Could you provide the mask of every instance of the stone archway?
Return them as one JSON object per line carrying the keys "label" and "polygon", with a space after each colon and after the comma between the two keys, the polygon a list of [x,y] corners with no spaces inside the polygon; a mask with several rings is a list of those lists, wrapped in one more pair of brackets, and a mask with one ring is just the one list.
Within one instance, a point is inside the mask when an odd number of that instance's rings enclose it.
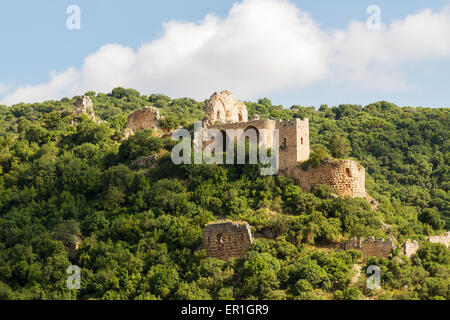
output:
{"label": "stone archway", "polygon": [[227,151],[227,134],[225,130],[220,130],[222,135],[222,152],[226,153]]}
{"label": "stone archway", "polygon": [[[245,128],[244,132],[244,136],[246,140],[246,142],[249,141],[249,143],[252,142],[256,142],[257,146],[259,146],[260,142],[260,134],[258,129],[254,126],[249,126]],[[252,135],[255,134],[256,136],[256,141],[250,141],[250,137],[248,137]]]}

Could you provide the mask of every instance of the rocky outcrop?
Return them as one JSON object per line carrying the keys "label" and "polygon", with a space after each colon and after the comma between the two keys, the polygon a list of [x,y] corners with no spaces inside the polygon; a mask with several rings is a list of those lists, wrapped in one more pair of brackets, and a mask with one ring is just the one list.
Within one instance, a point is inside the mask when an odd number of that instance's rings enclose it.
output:
{"label": "rocky outcrop", "polygon": [[246,105],[242,102],[238,100],[233,97],[231,92],[227,91],[221,91],[223,92],[213,94],[210,99],[206,101],[205,120],[205,124],[208,126],[214,125],[216,122],[227,123],[248,122],[248,114]]}
{"label": "rocky outcrop", "polygon": [[160,123],[161,117],[158,109],[153,107],[144,107],[132,113],[128,117],[126,128],[124,134],[124,139],[127,139],[138,131],[148,129],[160,129]]}
{"label": "rocky outcrop", "polygon": [[208,256],[224,260],[233,257],[240,257],[244,256],[252,242],[252,237],[250,227],[247,223],[220,222],[207,225],[203,233],[202,249],[206,249]]}

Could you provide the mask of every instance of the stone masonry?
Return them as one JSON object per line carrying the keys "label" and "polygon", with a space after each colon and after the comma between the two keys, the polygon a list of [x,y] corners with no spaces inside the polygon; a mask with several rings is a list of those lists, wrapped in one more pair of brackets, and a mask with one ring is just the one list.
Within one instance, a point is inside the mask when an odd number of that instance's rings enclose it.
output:
{"label": "stone masonry", "polygon": [[124,134],[124,139],[127,139],[136,132],[141,130],[150,129],[160,129],[160,123],[161,117],[158,109],[153,107],[144,107],[134,112],[128,116],[126,128]]}
{"label": "stone masonry", "polygon": [[450,243],[450,232],[446,232],[445,234],[438,236],[430,236],[428,239],[429,242],[436,243],[441,243],[449,247]]}
{"label": "stone masonry", "polygon": [[388,257],[391,252],[395,247],[394,241],[391,239],[383,240],[385,239],[377,239],[376,241],[374,237],[368,237],[367,239],[355,237],[345,243],[345,250],[352,250],[352,249],[361,251],[363,259],[365,259],[371,256]]}
{"label": "stone masonry", "polygon": [[75,106],[75,111],[76,117],[74,120],[74,124],[78,123],[79,120],[83,114],[87,115],[90,118],[95,122],[100,123],[104,122],[102,120],[97,118],[94,111],[92,99],[88,96],[84,95],[76,101]]}
{"label": "stone masonry", "polygon": [[[337,194],[342,197],[360,197],[369,199],[365,189],[365,169],[352,160],[342,160],[330,159],[318,167],[314,168],[310,167],[305,171],[297,165],[308,160],[310,155],[309,119],[292,119],[287,121],[267,119],[260,120],[259,117],[253,117],[249,122],[246,105],[232,97],[229,91],[212,94],[210,99],[206,101],[206,117],[203,123],[210,129],[217,129],[222,132],[223,150],[226,150],[226,140],[238,141],[238,139],[244,139],[256,133],[257,145],[265,144],[269,148],[273,148],[275,144],[276,130],[278,130],[279,164],[280,173],[289,175],[295,179],[303,190],[309,192],[312,188],[316,188],[321,185],[327,185],[335,189]],[[230,136],[230,130],[234,130],[233,134],[236,135],[236,131],[241,132],[236,136]],[[267,134],[265,136],[260,134],[264,128]]]}
{"label": "stone masonry", "polygon": [[241,224],[230,222],[219,223],[221,222],[207,225],[203,233],[202,249],[205,249],[210,257],[226,260],[232,257],[243,257],[248,249],[252,242],[252,237],[249,224]]}
{"label": "stone masonry", "polygon": [[[283,170],[288,167],[295,166],[300,162],[308,160],[310,155],[309,128],[309,118],[303,119],[293,119],[285,121],[265,119],[261,120],[252,120],[245,122],[240,122],[224,124],[218,124],[208,127],[211,129],[219,129],[222,133],[224,142],[227,136],[230,138],[232,137],[227,133],[227,130],[241,130],[244,137],[239,136],[235,139],[243,139],[250,130],[256,135],[257,143],[260,147],[263,143],[269,148],[274,148],[275,130],[278,130],[279,164],[279,168]],[[263,129],[266,131],[266,140],[262,140],[263,136],[261,133]]]}
{"label": "stone masonry", "polygon": [[415,240],[412,241],[408,240],[404,243],[404,244],[402,248],[402,253],[408,257],[410,257],[418,251],[419,247],[419,243]]}
{"label": "stone masonry", "polygon": [[326,161],[316,168],[310,167],[305,172],[300,166],[291,167],[287,170],[287,174],[295,179],[301,188],[306,192],[310,192],[312,188],[316,188],[321,185],[327,185],[335,189],[336,193],[342,197],[359,197],[366,198],[367,196],[365,188],[365,169],[359,165],[355,160],[343,160],[331,159]]}
{"label": "stone masonry", "polygon": [[212,125],[217,122],[225,123],[248,122],[248,114],[246,105],[242,102],[238,100],[233,97],[231,92],[227,91],[221,91],[223,92],[213,94],[210,99],[206,101],[206,108],[205,112],[206,118],[206,123],[208,126]]}

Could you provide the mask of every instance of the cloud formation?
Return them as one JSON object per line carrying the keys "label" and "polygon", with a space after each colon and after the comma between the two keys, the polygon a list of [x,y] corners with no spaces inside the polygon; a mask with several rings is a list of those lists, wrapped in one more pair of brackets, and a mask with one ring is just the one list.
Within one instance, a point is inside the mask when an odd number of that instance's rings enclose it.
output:
{"label": "cloud formation", "polygon": [[81,69],[70,68],[63,72],[51,74],[51,80],[44,84],[16,88],[0,102],[9,105],[20,102],[32,102],[78,95],[90,90],[108,92],[113,88],[119,86],[135,88],[144,93],[164,93],[174,97],[188,96],[202,100],[216,90],[229,89],[244,100],[289,89],[302,88],[321,82],[332,82],[362,88],[381,88],[385,90],[406,90],[408,86],[399,68],[402,64],[440,58],[450,58],[450,10],[448,6],[439,12],[425,10],[383,27],[378,31],[368,29],[364,22],[353,21],[343,30],[326,31],[320,28],[310,15],[302,11],[287,0],[245,0],[234,5],[224,20],[210,13],[200,23],[171,21],[164,24],[165,32],[160,38],[142,46],[137,50],[117,44],[107,44],[86,58]]}

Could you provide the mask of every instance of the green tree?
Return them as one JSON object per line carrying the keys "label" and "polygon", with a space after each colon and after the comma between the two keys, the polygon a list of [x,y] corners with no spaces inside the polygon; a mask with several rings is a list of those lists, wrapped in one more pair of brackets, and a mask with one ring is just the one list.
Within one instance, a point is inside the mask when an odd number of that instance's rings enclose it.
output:
{"label": "green tree", "polygon": [[344,158],[348,156],[351,152],[351,146],[349,141],[345,138],[340,135],[334,134],[330,139],[328,144],[328,148],[330,151],[333,157],[338,158]]}

